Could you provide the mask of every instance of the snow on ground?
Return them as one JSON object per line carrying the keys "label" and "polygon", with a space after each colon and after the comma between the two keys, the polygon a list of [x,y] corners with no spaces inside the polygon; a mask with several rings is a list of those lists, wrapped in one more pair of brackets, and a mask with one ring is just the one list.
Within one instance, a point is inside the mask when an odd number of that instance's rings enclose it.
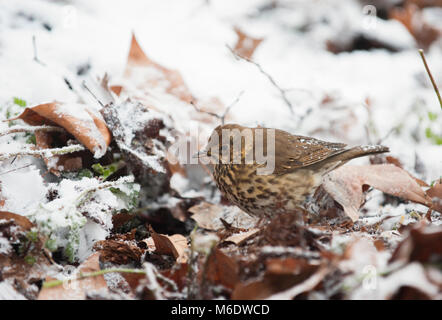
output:
{"label": "snow on ground", "polygon": [[[93,104],[97,103],[79,87],[83,80],[91,81],[107,73],[114,84],[122,79],[132,32],[148,56],[161,65],[180,72],[193,95],[202,100],[217,97],[227,106],[243,93],[229,114],[230,120],[245,125],[275,127],[294,133],[353,144],[367,144],[385,137],[382,143],[390,147],[391,155],[400,159],[408,171],[429,183],[442,175],[442,148],[426,136],[426,129],[442,136],[440,108],[424,69],[413,38],[399,22],[391,20],[369,19],[357,1],[343,0],[319,1],[283,1],[280,9],[258,12],[268,1],[261,0],[161,1],[130,0],[126,1],[106,0],[50,1],[0,0],[0,120],[4,120],[8,113],[19,114],[21,109],[12,102],[14,96],[24,100],[28,106],[55,101],[76,103],[79,95]],[[11,159],[0,163],[1,195],[6,199],[4,209],[28,216],[47,200],[48,178],[39,176],[45,171],[42,161],[22,156],[11,163]],[[254,65],[235,59],[227,46],[234,46],[236,38],[233,26],[238,26],[247,34],[264,39],[252,57],[286,92],[295,110],[293,116],[278,91]],[[344,40],[357,31],[393,44],[402,50],[394,54],[385,50],[362,51],[334,54],[326,50],[326,40]],[[374,193],[373,199],[366,204],[368,219],[387,213],[398,216],[419,206],[412,204],[402,205],[396,208],[380,207],[380,195]],[[439,38],[429,49],[426,56],[437,83],[442,87],[442,43]],[[0,148],[4,151],[26,140],[25,134],[0,136]],[[101,238],[106,237],[91,226],[87,230]],[[422,164],[423,170],[416,170],[416,156]],[[8,129],[8,123],[0,122],[0,131]],[[440,114],[436,120],[431,120],[428,114]],[[78,91],[68,89],[65,79]],[[365,163],[368,159],[358,159],[353,163]],[[191,128],[192,122],[179,125]],[[186,192],[186,184],[177,181]],[[434,19],[434,14],[429,14],[429,20]],[[399,129],[387,136],[393,128]]]}

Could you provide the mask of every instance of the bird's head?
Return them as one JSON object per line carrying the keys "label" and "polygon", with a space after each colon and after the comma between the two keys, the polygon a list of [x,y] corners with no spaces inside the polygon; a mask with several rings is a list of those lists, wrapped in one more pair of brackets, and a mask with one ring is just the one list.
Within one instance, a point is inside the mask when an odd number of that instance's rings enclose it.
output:
{"label": "bird's head", "polygon": [[[222,157],[230,154],[229,162],[233,160],[236,153],[240,158],[244,150],[244,135],[250,135],[253,142],[253,129],[234,124],[218,125],[213,131],[208,140],[208,142],[204,149],[197,153],[194,157],[210,157],[214,160],[224,163],[227,159]],[[238,140],[241,145],[237,146]]]}

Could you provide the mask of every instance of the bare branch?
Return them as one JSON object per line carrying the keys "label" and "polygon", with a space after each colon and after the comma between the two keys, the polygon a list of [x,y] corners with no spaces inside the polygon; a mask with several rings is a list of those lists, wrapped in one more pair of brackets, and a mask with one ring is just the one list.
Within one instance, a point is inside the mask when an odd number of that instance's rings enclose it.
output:
{"label": "bare branch", "polygon": [[51,126],[43,125],[41,126],[14,126],[9,129],[4,131],[0,131],[0,136],[4,136],[10,134],[22,132],[27,132],[46,131],[65,132],[64,128],[55,126]]}
{"label": "bare branch", "polygon": [[245,91],[241,91],[237,97],[224,111],[222,115],[219,115],[215,113],[208,111],[201,110],[201,109],[197,107],[196,103],[194,101],[190,101],[190,103],[198,113],[204,113],[214,117],[220,120],[223,125],[224,125],[226,116],[229,113],[233,106],[237,104],[244,92]]}
{"label": "bare branch", "polygon": [[256,66],[260,72],[266,76],[270,82],[280,93],[282,98],[292,114],[294,113],[293,108],[293,106],[289,100],[287,96],[287,90],[282,89],[276,82],[273,77],[264,70],[261,65],[254,61],[235,52],[230,46],[226,45],[227,47],[231,52],[237,60],[241,59],[246,61]]}
{"label": "bare branch", "polygon": [[17,171],[31,166],[32,165],[33,165],[32,163],[21,167],[12,169],[7,171],[1,172],[0,175],[3,175],[8,173]]}
{"label": "bare branch", "polygon": [[48,157],[65,154],[72,153],[85,150],[84,146],[76,144],[78,145],[72,145],[59,148],[45,149],[37,150],[25,148],[15,152],[0,153],[0,161],[2,161],[13,157],[29,155],[32,156]]}

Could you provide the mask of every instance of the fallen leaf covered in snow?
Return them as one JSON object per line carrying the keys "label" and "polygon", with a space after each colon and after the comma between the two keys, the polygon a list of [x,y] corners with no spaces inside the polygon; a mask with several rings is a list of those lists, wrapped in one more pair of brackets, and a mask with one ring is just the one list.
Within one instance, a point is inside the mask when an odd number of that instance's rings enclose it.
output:
{"label": "fallen leaf covered in snow", "polygon": [[81,104],[65,104],[57,102],[38,105],[30,108],[26,108],[24,112],[16,118],[10,120],[20,119],[31,125],[57,125],[64,128],[67,132],[71,134],[90,151],[93,153],[95,158],[100,158],[106,153],[107,147],[111,141],[111,135],[104,121],[100,115],[86,106]]}
{"label": "fallen leaf covered in snow", "polygon": [[128,164],[133,170],[136,177],[143,175],[146,170],[152,170],[156,172],[165,172],[165,161],[168,137],[163,136],[164,132],[168,132],[166,124],[168,123],[167,119],[161,114],[144,106],[140,103],[136,103],[128,100],[126,102],[106,105],[101,111],[107,125],[112,132],[114,138],[117,144],[120,149],[128,159]]}
{"label": "fallen leaf covered in snow", "polygon": [[386,193],[418,203],[431,206],[431,201],[419,185],[405,170],[393,165],[377,165],[351,166],[347,165],[337,169],[324,176],[323,181],[323,187],[338,203],[342,205],[346,214],[355,222],[359,217],[358,211],[364,200],[364,195],[362,191],[362,186],[367,185]]}
{"label": "fallen leaf covered in snow", "polygon": [[[191,94],[178,71],[169,69],[162,66],[148,58],[138,43],[133,33],[126,68],[124,74],[125,77],[131,79],[131,83],[138,87],[146,89],[154,89],[152,88],[162,89],[166,92],[175,96],[181,100],[189,103],[193,99]],[[118,91],[118,88],[113,89]]]}

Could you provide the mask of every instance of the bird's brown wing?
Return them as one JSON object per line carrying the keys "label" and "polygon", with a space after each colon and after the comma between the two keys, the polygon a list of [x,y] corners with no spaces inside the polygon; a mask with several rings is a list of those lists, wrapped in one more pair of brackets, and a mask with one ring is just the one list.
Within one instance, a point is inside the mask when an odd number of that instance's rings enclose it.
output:
{"label": "bird's brown wing", "polygon": [[295,169],[308,166],[324,160],[332,156],[346,151],[346,144],[340,143],[333,143],[323,141],[309,137],[291,135],[287,132],[280,130],[276,130],[275,139],[275,167],[274,174],[280,175],[288,173]]}

